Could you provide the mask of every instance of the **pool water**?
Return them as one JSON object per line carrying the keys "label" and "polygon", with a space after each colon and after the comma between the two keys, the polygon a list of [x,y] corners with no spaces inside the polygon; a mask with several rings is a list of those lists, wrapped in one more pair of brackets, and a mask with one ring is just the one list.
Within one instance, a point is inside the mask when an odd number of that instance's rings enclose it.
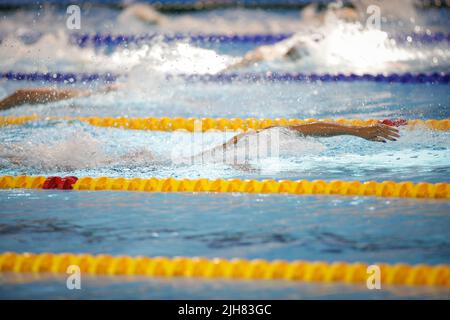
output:
{"label": "pool water", "polygon": [[[2,201],[0,250],[7,250],[41,252],[77,252],[159,256],[197,256],[234,258],[297,259],[335,261],[395,262],[440,264],[450,260],[450,240],[447,229],[450,223],[448,200],[384,199],[365,197],[334,197],[226,194],[187,194],[66,191],[2,190],[0,194]],[[295,284],[283,282],[219,281],[194,281],[183,279],[151,279],[110,277],[82,279],[82,290],[78,294],[66,289],[64,277],[37,277],[21,275],[17,278],[3,278],[0,294],[2,298],[22,297],[43,298],[212,298],[380,298],[449,298],[448,290],[436,288],[420,288],[385,287],[379,292],[373,292],[362,286],[350,286],[322,284]]]}
{"label": "pool water", "polygon": [[[17,190],[0,190],[0,251],[103,253],[116,255],[191,256],[326,261],[450,264],[450,206],[448,200],[399,199],[366,197],[116,192]],[[0,116],[38,115],[47,116],[79,116],[271,118],[366,118],[450,119],[450,93],[448,84],[397,84],[366,82],[254,82],[204,83],[165,78],[166,73],[217,73],[225,65],[255,45],[249,44],[195,44],[184,42],[166,43],[158,39],[142,47],[116,48],[81,48],[68,44],[69,32],[63,28],[52,28],[54,24],[64,24],[64,11],[43,7],[34,11],[21,10],[3,13],[0,22],[0,71],[47,72],[112,72],[124,75],[118,79],[123,86],[120,91],[47,104],[27,105],[0,112]],[[76,176],[279,179],[450,182],[450,132],[401,127],[399,141],[380,144],[353,137],[303,138],[281,130],[279,134],[279,153],[277,157],[247,158],[237,166],[210,159],[193,165],[175,161],[173,154],[183,150],[194,155],[204,148],[211,148],[234,136],[232,132],[176,133],[97,127],[76,121],[34,121],[0,128],[0,175],[72,175]],[[448,289],[393,286],[371,291],[360,285],[295,283],[279,281],[239,281],[143,278],[137,277],[82,277],[82,290],[67,290],[64,276],[13,274],[1,274],[0,279],[0,298],[113,298],[157,298],[180,299],[214,298],[287,299],[310,298],[432,298],[449,299]],[[321,47],[311,47],[311,57],[301,62],[278,61],[259,64],[238,72],[263,72],[267,71],[385,73],[450,71],[450,45],[447,41],[434,44],[398,44],[379,42],[380,33],[356,31],[349,26],[339,26]],[[159,31],[292,33],[304,27],[297,12],[274,11],[224,10],[171,16],[164,27],[148,26],[114,9],[87,9],[82,31],[125,34]],[[413,29],[408,19],[402,26],[387,22],[386,32],[434,31],[449,32],[448,9],[419,12]],[[0,99],[19,88],[49,85],[44,83],[4,80],[0,81]],[[103,83],[61,85],[87,89],[101,88]],[[366,40],[368,45],[356,53],[343,49]],[[247,147],[240,143],[237,150]]]}

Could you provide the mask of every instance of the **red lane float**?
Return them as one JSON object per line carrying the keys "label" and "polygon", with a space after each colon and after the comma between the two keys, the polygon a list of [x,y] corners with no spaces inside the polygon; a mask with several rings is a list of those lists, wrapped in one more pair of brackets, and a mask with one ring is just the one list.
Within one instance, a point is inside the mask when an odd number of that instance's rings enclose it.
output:
{"label": "red lane float", "polygon": [[45,181],[42,188],[45,189],[54,189],[71,190],[73,189],[73,185],[77,182],[78,178],[74,176],[61,177],[55,176],[49,176]]}
{"label": "red lane float", "polygon": [[398,127],[401,126],[406,126],[408,123],[409,122],[405,119],[401,119],[393,120],[389,119],[385,119],[381,121],[380,122],[380,123],[385,125]]}

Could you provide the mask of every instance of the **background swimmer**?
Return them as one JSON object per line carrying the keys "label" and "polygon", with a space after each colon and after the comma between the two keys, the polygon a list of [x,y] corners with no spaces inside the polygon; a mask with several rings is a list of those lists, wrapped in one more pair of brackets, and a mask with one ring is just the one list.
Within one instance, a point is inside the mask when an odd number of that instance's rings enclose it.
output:
{"label": "background swimmer", "polygon": [[[223,71],[231,70],[248,66],[259,61],[270,61],[283,58],[288,58],[294,60],[300,59],[307,54],[307,49],[311,42],[319,42],[323,36],[311,32],[311,26],[320,27],[324,25],[330,20],[348,22],[356,22],[360,20],[359,10],[351,3],[331,3],[329,4],[311,4],[307,6],[302,10],[300,15],[301,19],[308,28],[295,34],[291,37],[275,44],[262,46],[250,51],[236,62],[226,67]],[[152,25],[165,26],[169,23],[168,18],[154,9],[150,4],[138,3],[126,7],[121,16],[121,20],[125,21],[132,17],[138,20]]]}
{"label": "background swimmer", "polygon": [[64,100],[79,97],[86,97],[98,93],[106,93],[117,90],[120,87],[117,85],[109,85],[97,91],[76,89],[64,89],[47,87],[43,88],[27,88],[19,89],[7,97],[0,101],[0,110],[7,110],[11,108],[25,104],[42,104]]}
{"label": "background swimmer", "polygon": [[[312,31],[308,32],[303,31],[294,34],[289,38],[271,45],[264,45],[250,51],[238,61],[225,69],[230,70],[245,67],[257,62],[264,61],[271,61],[284,58],[288,58],[292,60],[298,60],[308,54],[308,48],[311,43],[319,42],[325,37],[323,34]],[[355,22],[359,21],[359,13],[352,4],[340,5],[333,3],[329,5],[322,5],[312,4],[306,7],[302,12],[302,18],[310,24],[319,27],[327,23],[327,19],[332,19],[347,22]]]}

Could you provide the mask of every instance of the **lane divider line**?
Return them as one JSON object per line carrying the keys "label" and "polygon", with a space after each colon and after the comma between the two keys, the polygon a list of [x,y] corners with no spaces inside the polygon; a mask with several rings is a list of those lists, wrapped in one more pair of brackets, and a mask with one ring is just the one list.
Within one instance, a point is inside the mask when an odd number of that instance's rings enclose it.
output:
{"label": "lane divider line", "polygon": [[[159,33],[135,34],[104,34],[98,33],[94,34],[82,33],[71,33],[69,42],[82,48],[90,46],[99,47],[105,46],[110,47],[136,45],[150,44],[154,41],[163,41],[167,42],[180,41],[201,42],[224,43],[242,43],[265,44],[273,44],[291,37],[295,33],[259,34],[200,34],[178,33],[169,34]],[[392,34],[388,35],[390,40],[393,40],[399,43],[437,43],[450,41],[450,33],[442,32],[428,33],[424,33],[412,32],[414,33]]]}
{"label": "lane divider line", "polygon": [[450,199],[450,183],[431,183],[425,182],[415,183],[407,181],[403,182],[386,181],[382,182],[368,181],[367,182],[334,180],[329,182],[322,180],[307,181],[303,180],[294,181],[290,180],[252,180],[230,179],[186,179],[164,178],[135,178],[83,177],[27,176],[0,176],[0,189],[24,188],[31,189],[87,190],[94,191],[104,190],[121,191],[160,192],[191,192],[232,193],[279,194],[312,195],[374,196],[379,197]]}
{"label": "lane divider line", "polygon": [[[333,83],[338,82],[349,82],[366,81],[378,83],[421,84],[450,84],[450,73],[441,72],[425,73],[408,73],[372,74],[338,73],[334,74],[328,73],[309,73],[309,74],[298,72],[272,72],[268,72],[248,73],[249,72],[241,73],[231,72],[212,74],[166,74],[166,80],[178,79],[193,83],[200,82],[208,82],[229,83],[234,81],[255,82],[267,81],[268,82],[304,82],[308,83],[317,82]],[[16,71],[8,71],[4,72],[0,72],[0,79],[5,79],[11,81],[25,81],[47,83],[58,83],[73,84],[78,82],[87,83],[98,81],[108,83],[114,82],[120,77],[127,77],[127,74],[118,74],[110,72],[100,73],[54,72],[33,72],[29,73]]]}
{"label": "lane divider line", "polygon": [[184,130],[189,132],[208,131],[242,131],[263,129],[270,126],[285,125],[297,125],[315,122],[332,122],[345,125],[368,126],[381,123],[386,125],[393,126],[423,127],[435,130],[446,131],[450,131],[450,119],[444,119],[440,120],[432,119],[427,120],[411,119],[386,119],[382,120],[378,119],[316,119],[312,118],[308,119],[294,119],[278,118],[274,119],[238,118],[227,119],[223,118],[184,118],[178,117],[174,118],[164,117],[131,118],[121,117],[41,117],[37,115],[31,115],[29,116],[0,116],[0,126],[17,125],[35,121],[81,121],[95,126],[142,130],[163,131],[169,131]]}
{"label": "lane divider line", "polygon": [[[34,254],[28,253],[5,252],[0,255],[0,272],[31,273],[51,273],[67,275],[67,268],[72,265],[78,265],[82,274],[113,276],[124,275],[132,275],[154,277],[182,277],[220,279],[253,280],[280,280],[310,282],[339,282],[351,284],[366,284],[368,280],[368,264],[357,262],[353,263],[339,262],[329,263],[325,262],[293,261],[276,260],[270,261],[259,259],[252,260],[193,257],[169,257],[121,256],[63,253],[59,254],[49,253]],[[442,287],[450,287],[450,266],[446,264],[434,265],[420,264],[416,265],[379,263],[380,279],[383,285],[431,286]]]}

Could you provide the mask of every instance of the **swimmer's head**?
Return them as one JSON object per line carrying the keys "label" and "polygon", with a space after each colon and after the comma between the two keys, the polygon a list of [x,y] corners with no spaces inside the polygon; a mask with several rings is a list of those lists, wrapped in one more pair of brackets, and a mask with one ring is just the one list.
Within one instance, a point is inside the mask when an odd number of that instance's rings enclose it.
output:
{"label": "swimmer's head", "polygon": [[355,6],[351,3],[345,2],[347,3],[341,3],[337,2],[339,3],[331,3],[327,5],[322,5],[325,6],[321,9],[323,10],[325,15],[332,15],[336,18],[343,21],[350,22],[355,22],[359,20],[359,14]]}
{"label": "swimmer's head", "polygon": [[121,15],[124,17],[132,17],[137,19],[148,24],[156,25],[160,25],[164,22],[166,18],[152,7],[151,5],[144,3],[137,3],[126,7]]}
{"label": "swimmer's head", "polygon": [[301,13],[302,18],[309,21],[311,23],[317,22],[324,23],[327,19],[332,18],[340,20],[347,22],[356,22],[360,20],[360,17],[357,8],[351,3],[334,2],[329,4],[325,3],[311,4],[304,8]]}

